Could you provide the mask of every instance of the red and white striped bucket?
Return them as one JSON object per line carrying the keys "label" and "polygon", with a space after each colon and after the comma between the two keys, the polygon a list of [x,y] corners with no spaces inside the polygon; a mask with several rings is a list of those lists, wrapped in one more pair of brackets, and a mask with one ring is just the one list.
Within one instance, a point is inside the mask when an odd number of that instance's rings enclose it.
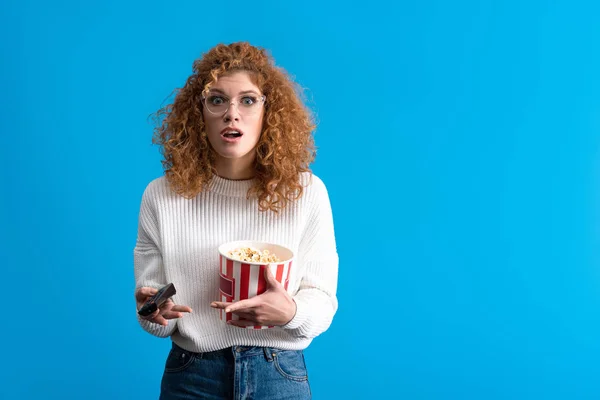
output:
{"label": "red and white striped bucket", "polygon": [[[288,289],[290,275],[293,259],[293,252],[289,249],[279,245],[264,242],[248,241],[237,241],[224,244],[219,247],[220,265],[220,278],[219,297],[221,302],[229,302],[247,299],[266,292],[266,280],[264,276],[265,268],[270,268],[273,275],[277,281],[283,284],[286,290]],[[262,251],[267,249],[270,254],[274,254],[282,261],[273,263],[256,263],[239,261],[228,256],[228,252],[242,247],[251,247]],[[239,320],[238,315],[220,310],[220,317],[221,321]],[[273,326],[248,326],[247,329],[267,329]]]}

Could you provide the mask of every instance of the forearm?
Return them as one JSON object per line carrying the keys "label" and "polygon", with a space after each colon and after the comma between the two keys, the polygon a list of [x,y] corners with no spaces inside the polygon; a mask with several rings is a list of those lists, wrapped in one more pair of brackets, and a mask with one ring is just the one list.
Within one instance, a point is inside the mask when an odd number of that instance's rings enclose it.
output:
{"label": "forearm", "polygon": [[300,290],[293,298],[296,305],[296,312],[292,320],[282,327],[288,331],[292,336],[307,338],[313,338],[325,332],[330,326],[337,309],[337,298],[321,291],[318,289],[313,288]]}
{"label": "forearm", "polygon": [[[135,279],[136,290],[142,287],[150,287],[159,289],[167,283],[164,277],[164,272],[162,264],[162,258],[159,252],[150,250],[143,250],[137,247],[134,253]],[[175,330],[177,326],[177,320],[167,320],[168,325],[166,326],[143,319],[136,311],[137,318],[140,325],[144,330],[153,335],[162,338],[170,336]]]}
{"label": "forearm", "polygon": [[174,332],[177,326],[177,320],[167,320],[169,325],[165,326],[161,325],[144,319],[138,315],[137,318],[140,325],[144,330],[152,335],[157,337],[164,338],[171,336]]}
{"label": "forearm", "polygon": [[307,263],[306,267],[306,271],[299,288],[293,298],[296,305],[296,312],[292,320],[282,326],[290,334],[297,337],[313,338],[319,335],[328,329],[336,312],[338,307],[338,303],[336,295],[337,279],[337,259],[332,259],[327,262],[319,262]]}

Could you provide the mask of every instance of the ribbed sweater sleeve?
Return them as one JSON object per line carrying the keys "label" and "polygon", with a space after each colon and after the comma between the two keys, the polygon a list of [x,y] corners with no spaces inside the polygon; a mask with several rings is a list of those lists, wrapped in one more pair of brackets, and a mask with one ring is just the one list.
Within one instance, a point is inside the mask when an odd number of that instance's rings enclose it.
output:
{"label": "ribbed sweater sleeve", "polygon": [[[165,274],[163,261],[160,248],[160,234],[158,225],[157,212],[155,204],[156,198],[153,192],[156,185],[149,185],[143,193],[140,209],[138,227],[138,233],[136,245],[134,249],[134,272],[136,285],[135,289],[142,287],[147,287],[160,288],[167,284]],[[138,314],[137,318],[142,328],[151,334],[158,337],[168,337],[173,333],[177,325],[177,320],[168,320],[168,325],[164,326],[142,319]]]}
{"label": "ribbed sweater sleeve", "polygon": [[293,298],[297,306],[297,310],[293,319],[287,324],[282,327],[295,337],[314,338],[329,328],[338,307],[337,296],[338,256],[336,248],[333,219],[329,196],[326,187],[318,177],[313,176],[313,185],[314,189],[311,193],[309,218],[299,248],[299,257],[304,267],[298,291]]}

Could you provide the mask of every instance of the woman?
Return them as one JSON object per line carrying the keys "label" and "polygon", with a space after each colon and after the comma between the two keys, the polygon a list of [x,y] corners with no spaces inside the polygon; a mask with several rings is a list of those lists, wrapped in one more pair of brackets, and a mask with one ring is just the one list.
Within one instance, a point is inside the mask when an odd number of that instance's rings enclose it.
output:
{"label": "woman", "polygon": [[[173,103],[156,113],[163,120],[156,128],[155,142],[161,146],[165,175],[150,182],[142,196],[137,243],[134,251],[135,295],[138,308],[161,287],[172,281],[178,293],[151,316],[137,318],[145,330],[158,337],[171,337],[172,348],[167,358],[161,386],[161,399],[306,399],[311,397],[303,351],[313,339],[328,328],[337,309],[336,293],[338,262],[331,209],[327,191],[322,181],[310,172],[309,165],[314,160],[313,123],[294,86],[283,70],[275,66],[265,51],[245,43],[215,46],[194,64],[193,73],[177,94]],[[232,303],[217,302],[219,261],[217,248],[222,243],[246,239],[275,243],[293,249],[295,257],[287,291],[267,272],[268,291],[251,299]],[[241,319],[225,323],[218,318],[221,311],[236,313]],[[270,329],[243,329],[248,325],[276,326]]]}

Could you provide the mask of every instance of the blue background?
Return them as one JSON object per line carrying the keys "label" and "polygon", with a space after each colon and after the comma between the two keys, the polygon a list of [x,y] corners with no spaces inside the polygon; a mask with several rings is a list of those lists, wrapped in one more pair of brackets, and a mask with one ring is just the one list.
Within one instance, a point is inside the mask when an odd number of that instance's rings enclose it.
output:
{"label": "blue background", "polygon": [[190,73],[192,61],[217,43],[244,40],[271,50],[278,64],[287,69],[306,90],[320,121],[315,138],[319,148],[314,170],[328,186],[334,211],[340,256],[339,311],[330,330],[316,339],[306,352],[315,399],[600,399],[600,276],[598,251],[600,243],[600,7],[596,1],[442,1],[349,3],[252,1],[203,2],[107,1],[97,2],[4,0],[0,9],[0,128],[2,147],[0,214],[0,246],[4,288],[0,343],[4,371],[0,376],[0,399],[157,399],[161,374],[170,343],[142,332],[134,317],[132,256],[141,195],[147,183],[162,173],[158,148],[151,144],[152,126],[147,118]]}

